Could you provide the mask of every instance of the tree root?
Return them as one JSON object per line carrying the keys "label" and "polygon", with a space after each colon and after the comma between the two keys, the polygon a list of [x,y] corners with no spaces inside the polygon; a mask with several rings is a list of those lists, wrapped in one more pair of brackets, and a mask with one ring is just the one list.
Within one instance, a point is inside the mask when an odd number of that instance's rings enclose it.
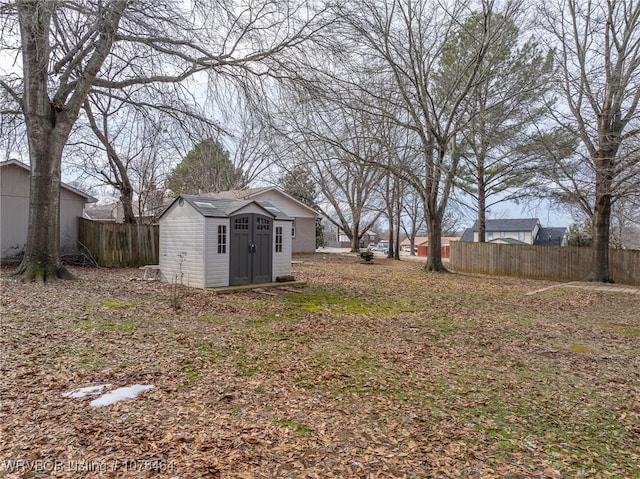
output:
{"label": "tree root", "polygon": [[34,259],[28,260],[26,257],[13,273],[13,275],[18,277],[21,282],[37,282],[39,283],[52,282],[59,280],[73,280],[77,278],[59,261],[39,261]]}
{"label": "tree root", "polygon": [[427,262],[424,267],[423,270],[426,272],[451,273],[450,272],[440,261],[439,265],[438,263]]}

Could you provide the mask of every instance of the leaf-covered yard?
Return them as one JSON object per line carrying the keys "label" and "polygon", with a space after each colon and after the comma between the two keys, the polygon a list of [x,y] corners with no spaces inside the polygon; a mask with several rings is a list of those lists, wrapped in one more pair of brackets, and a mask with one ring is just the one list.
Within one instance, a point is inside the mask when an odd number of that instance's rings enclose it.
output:
{"label": "leaf-covered yard", "polygon": [[[49,285],[17,284],[2,270],[0,473],[4,477],[161,477],[172,478],[259,477],[564,478],[640,478],[640,295],[561,288],[525,295],[552,283],[511,279],[424,273],[419,262],[377,260],[367,265],[354,256],[303,256],[304,263],[295,265],[295,277],[309,282],[300,292],[271,290],[275,295],[251,292],[221,295],[154,282],[132,281],[138,270],[73,269],[80,280]],[[64,391],[98,384],[156,386],[135,398],[104,407],[91,407],[89,398],[64,398]]]}

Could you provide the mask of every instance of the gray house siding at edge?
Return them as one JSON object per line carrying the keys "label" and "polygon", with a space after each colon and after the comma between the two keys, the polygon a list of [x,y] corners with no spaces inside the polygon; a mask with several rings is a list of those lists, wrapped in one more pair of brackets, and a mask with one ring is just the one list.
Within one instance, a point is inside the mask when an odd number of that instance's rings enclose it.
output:
{"label": "gray house siding at edge", "polygon": [[[23,250],[26,243],[28,226],[30,191],[30,169],[28,165],[16,160],[10,160],[0,163],[0,256],[3,260],[12,258]],[[78,248],[78,218],[83,216],[83,211],[87,203],[95,203],[97,199],[62,182],[60,190],[60,247],[62,252],[76,252]]]}

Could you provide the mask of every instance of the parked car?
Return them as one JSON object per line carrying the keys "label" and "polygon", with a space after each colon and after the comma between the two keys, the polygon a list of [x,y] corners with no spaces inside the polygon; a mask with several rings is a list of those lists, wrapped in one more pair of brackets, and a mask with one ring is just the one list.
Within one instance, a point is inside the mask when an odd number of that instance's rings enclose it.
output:
{"label": "parked car", "polygon": [[373,245],[369,245],[369,249],[372,251],[379,251],[384,253],[387,254],[389,246],[388,243],[382,242]]}

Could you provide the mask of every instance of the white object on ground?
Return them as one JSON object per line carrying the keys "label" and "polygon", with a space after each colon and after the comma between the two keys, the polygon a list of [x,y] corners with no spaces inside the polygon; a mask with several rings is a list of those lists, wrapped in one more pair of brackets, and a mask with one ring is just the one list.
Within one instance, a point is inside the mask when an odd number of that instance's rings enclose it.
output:
{"label": "white object on ground", "polygon": [[125,399],[134,398],[140,393],[154,388],[156,386],[150,385],[141,385],[137,384],[135,385],[119,388],[109,392],[91,401],[90,406],[98,407],[110,405]]}
{"label": "white object on ground", "polygon": [[110,387],[112,384],[103,384],[101,385],[91,386],[79,388],[65,392],[61,395],[64,397],[75,398],[82,398],[88,396],[96,396],[102,394],[103,389]]}

